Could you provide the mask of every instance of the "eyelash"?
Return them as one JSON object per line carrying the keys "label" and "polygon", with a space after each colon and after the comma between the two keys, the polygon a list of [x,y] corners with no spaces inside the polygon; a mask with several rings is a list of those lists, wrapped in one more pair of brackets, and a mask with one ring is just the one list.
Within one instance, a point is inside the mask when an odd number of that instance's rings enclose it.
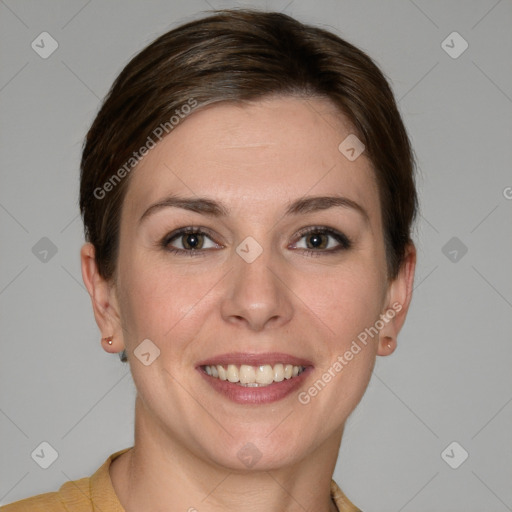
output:
{"label": "eyelash", "polygon": [[162,248],[170,253],[178,255],[199,256],[204,256],[204,252],[211,249],[195,249],[188,250],[172,248],[169,247],[170,242],[186,234],[195,234],[206,235],[211,239],[212,237],[209,232],[209,231],[204,228],[197,226],[188,226],[190,227],[181,228],[167,235],[161,240],[160,244]]}
{"label": "eyelash", "polygon": [[[333,229],[322,226],[312,226],[299,231],[297,241],[309,234],[317,234],[328,235],[335,239],[340,245],[333,249],[300,249],[307,255],[311,257],[317,257],[322,254],[331,254],[350,249],[353,246],[351,240],[344,234]],[[206,252],[212,249],[192,249],[188,250],[169,247],[170,243],[181,236],[188,234],[194,234],[205,235],[212,239],[210,232],[204,228],[197,226],[188,226],[190,227],[181,228],[167,235],[160,241],[159,245],[165,250],[172,254],[194,256],[204,256]]]}
{"label": "eyelash", "polygon": [[[352,242],[346,235],[331,228],[328,228],[324,226],[312,226],[301,230],[297,233],[298,241],[305,236],[311,234],[317,234],[328,235],[335,239],[340,245],[332,249],[300,249],[305,254],[311,257],[317,257],[320,255],[328,255],[350,249],[352,246]],[[330,245],[328,241],[326,245]]]}

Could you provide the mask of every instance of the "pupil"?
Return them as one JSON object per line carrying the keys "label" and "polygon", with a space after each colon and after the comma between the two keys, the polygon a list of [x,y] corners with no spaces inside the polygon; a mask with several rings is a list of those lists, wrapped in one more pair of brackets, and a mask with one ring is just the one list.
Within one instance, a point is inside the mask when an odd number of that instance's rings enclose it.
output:
{"label": "pupil", "polygon": [[199,244],[199,240],[197,235],[193,234],[188,234],[186,237],[186,243],[185,245],[193,249],[197,248],[197,247]]}
{"label": "pupil", "polygon": [[322,235],[320,234],[310,235],[310,245],[313,247],[319,247],[323,245],[322,242]]}

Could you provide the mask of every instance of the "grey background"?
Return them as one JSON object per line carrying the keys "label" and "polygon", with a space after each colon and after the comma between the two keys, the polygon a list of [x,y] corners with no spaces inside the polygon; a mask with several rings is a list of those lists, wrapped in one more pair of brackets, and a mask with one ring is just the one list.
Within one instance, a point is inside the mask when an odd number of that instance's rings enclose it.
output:
{"label": "grey background", "polygon": [[[130,58],[158,35],[213,8],[243,5],[287,12],[301,20],[329,28],[370,54],[390,78],[418,157],[421,215],[414,234],[419,251],[414,299],[395,354],[378,360],[368,391],[348,422],[334,477],[351,500],[365,511],[512,511],[512,271],[512,199],[512,131],[512,1],[406,1],[287,0],[242,2],[223,1],[0,1],[0,114],[1,118],[0,265],[1,346],[0,373],[0,505],[59,487],[63,482],[92,474],[110,453],[133,444],[133,407],[135,391],[127,366],[100,348],[100,336],[80,274],[79,251],[83,238],[77,203],[79,158],[83,137],[112,81]],[[58,451],[58,459],[45,471],[35,463],[30,454],[44,440]],[[48,31],[60,46],[48,59],[42,59],[30,46],[42,31]],[[470,454],[458,469],[451,469],[440,453],[455,440]],[[467,50],[455,60],[440,45],[455,30],[470,44]],[[45,236],[58,250],[41,262],[32,249]],[[444,246],[453,237],[458,237],[457,262]],[[468,252],[460,258],[462,243]]]}

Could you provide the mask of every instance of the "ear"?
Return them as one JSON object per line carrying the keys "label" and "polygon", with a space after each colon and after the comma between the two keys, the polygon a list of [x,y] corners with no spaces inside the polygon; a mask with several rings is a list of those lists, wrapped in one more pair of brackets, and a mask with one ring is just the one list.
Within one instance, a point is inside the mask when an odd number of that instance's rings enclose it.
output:
{"label": "ear", "polygon": [[383,325],[379,332],[379,338],[377,354],[382,356],[389,355],[394,351],[397,345],[397,337],[405,321],[411,300],[413,288],[415,267],[416,267],[416,248],[411,241],[407,246],[404,261],[400,269],[397,277],[389,283],[386,298],[386,307],[381,317]]}
{"label": "ear", "polygon": [[[87,243],[82,246],[80,254],[81,258],[81,262],[82,278],[91,298],[95,319],[101,333],[103,347],[106,352],[113,353],[119,352],[124,349],[123,333],[121,328],[118,304],[114,286],[108,281],[103,278],[99,273],[95,258],[95,248],[91,243]],[[112,336],[112,344],[109,344],[104,338]]]}

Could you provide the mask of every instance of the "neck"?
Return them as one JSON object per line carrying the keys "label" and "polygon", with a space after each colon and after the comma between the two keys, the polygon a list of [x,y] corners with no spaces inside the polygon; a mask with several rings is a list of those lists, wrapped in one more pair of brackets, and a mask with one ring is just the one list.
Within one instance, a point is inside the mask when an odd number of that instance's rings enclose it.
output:
{"label": "neck", "polygon": [[223,467],[192,452],[185,443],[165,432],[143,414],[143,408],[137,397],[136,408],[135,441],[134,448],[117,458],[112,464],[110,472],[114,489],[126,512],[161,510],[163,508],[195,512],[212,512],[247,511],[286,512],[312,510],[324,512],[337,512],[330,495],[330,485],[343,432],[338,433],[301,459],[279,467],[265,470],[241,470]]}

